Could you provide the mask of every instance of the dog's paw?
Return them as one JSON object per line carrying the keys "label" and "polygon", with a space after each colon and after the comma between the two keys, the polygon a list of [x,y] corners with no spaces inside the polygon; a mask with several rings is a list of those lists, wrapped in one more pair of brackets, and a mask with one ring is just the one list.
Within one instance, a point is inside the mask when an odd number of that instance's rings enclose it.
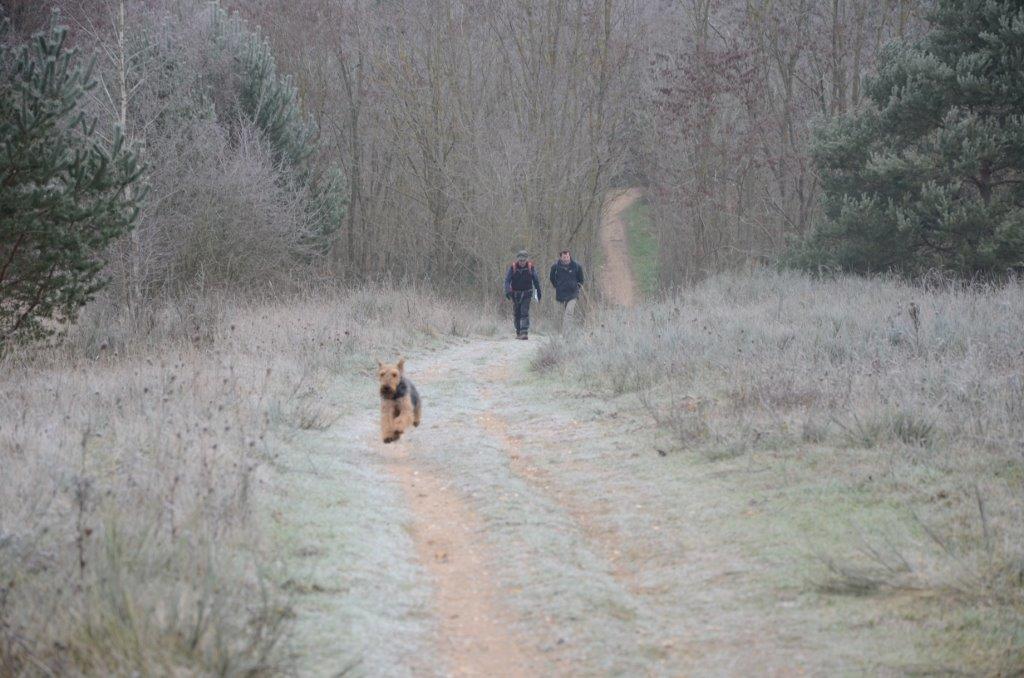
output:
{"label": "dog's paw", "polygon": [[414,427],[418,427],[420,424],[419,420],[412,423]]}
{"label": "dog's paw", "polygon": [[400,438],[397,434],[392,436],[388,436],[383,438],[383,442],[386,444],[396,441]]}

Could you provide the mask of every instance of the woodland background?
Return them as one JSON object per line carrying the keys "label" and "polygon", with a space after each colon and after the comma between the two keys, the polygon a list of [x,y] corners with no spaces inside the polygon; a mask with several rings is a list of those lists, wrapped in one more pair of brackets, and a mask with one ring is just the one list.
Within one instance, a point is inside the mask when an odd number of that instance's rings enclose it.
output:
{"label": "woodland background", "polygon": [[910,0],[754,0],[485,2],[246,1],[142,0],[8,0],[9,41],[18,41],[50,24],[54,8],[84,56],[95,55],[100,86],[91,95],[91,111],[107,131],[119,124],[151,169],[143,180],[150,190],[133,235],[119,244],[111,266],[117,296],[127,300],[187,290],[278,285],[310,273],[350,280],[400,280],[494,296],[501,270],[514,251],[525,245],[540,262],[567,246],[585,263],[597,256],[595,228],[603,198],[611,187],[644,186],[660,242],[660,284],[668,288],[721,270],[774,262],[794,238],[807,235],[820,209],[820,182],[810,155],[813,128],[861,105],[863,80],[887,42],[919,36],[927,3]]}

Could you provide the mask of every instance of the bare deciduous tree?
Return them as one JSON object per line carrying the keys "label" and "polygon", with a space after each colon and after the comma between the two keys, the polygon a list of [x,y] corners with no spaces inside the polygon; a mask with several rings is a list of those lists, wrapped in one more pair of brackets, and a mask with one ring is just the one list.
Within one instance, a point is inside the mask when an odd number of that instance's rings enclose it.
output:
{"label": "bare deciduous tree", "polygon": [[[336,261],[352,275],[458,282],[475,290],[495,291],[494,279],[515,250],[526,245],[542,259],[567,245],[589,255],[604,195],[625,162],[639,76],[640,14],[632,0],[558,0],[549,3],[448,0],[380,5],[353,0],[341,0],[327,4],[299,2],[277,19],[271,39],[285,54],[281,62],[302,72],[296,80],[305,84],[304,99],[313,105],[326,146],[339,156],[347,175],[351,205]],[[275,2],[238,4],[238,9],[257,22],[282,8]],[[296,40],[302,34],[318,36],[311,40]]]}

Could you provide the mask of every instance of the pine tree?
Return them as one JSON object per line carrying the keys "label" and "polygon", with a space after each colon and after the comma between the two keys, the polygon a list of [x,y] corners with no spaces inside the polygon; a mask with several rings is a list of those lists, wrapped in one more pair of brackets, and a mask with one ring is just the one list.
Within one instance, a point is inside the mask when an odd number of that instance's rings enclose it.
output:
{"label": "pine tree", "polygon": [[1024,268],[1024,11],[1019,0],[939,0],[931,16],[932,30],[918,45],[889,47],[882,55],[878,74],[865,85],[870,107],[832,124],[817,137],[813,153],[823,180],[825,219],[799,253],[799,262],[807,267],[825,263],[858,272],[896,271],[913,276],[934,268],[964,275],[997,275]]}
{"label": "pine tree", "polygon": [[340,227],[347,206],[340,169],[336,166],[317,169],[314,162],[317,149],[313,124],[302,114],[298,92],[291,79],[280,74],[269,42],[258,32],[249,30],[241,19],[213,5],[215,32],[223,48],[233,53],[238,79],[238,99],[241,114],[251,119],[261,131],[269,143],[276,161],[291,172],[297,180],[309,190],[308,210],[317,247],[325,249],[332,233]]}
{"label": "pine tree", "polygon": [[136,155],[129,151],[119,133],[109,145],[100,142],[93,122],[86,119],[80,107],[83,95],[95,85],[90,68],[79,63],[73,50],[66,49],[67,29],[59,27],[33,37],[30,43],[16,50],[5,48],[0,53],[0,348],[12,340],[49,335],[60,323],[72,321],[79,309],[102,287],[103,247],[129,230],[137,213],[138,191],[132,199],[126,198],[126,189],[138,179],[141,171]]}

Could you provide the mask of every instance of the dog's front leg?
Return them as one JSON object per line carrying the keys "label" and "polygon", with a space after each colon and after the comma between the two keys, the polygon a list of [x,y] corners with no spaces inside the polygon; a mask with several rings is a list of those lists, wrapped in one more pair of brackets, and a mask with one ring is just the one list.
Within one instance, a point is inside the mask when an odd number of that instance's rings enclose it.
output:
{"label": "dog's front leg", "polygon": [[392,404],[388,402],[382,402],[381,409],[381,429],[382,441],[385,443],[390,443],[395,441],[399,438],[400,432],[396,430],[394,412],[394,408]]}

